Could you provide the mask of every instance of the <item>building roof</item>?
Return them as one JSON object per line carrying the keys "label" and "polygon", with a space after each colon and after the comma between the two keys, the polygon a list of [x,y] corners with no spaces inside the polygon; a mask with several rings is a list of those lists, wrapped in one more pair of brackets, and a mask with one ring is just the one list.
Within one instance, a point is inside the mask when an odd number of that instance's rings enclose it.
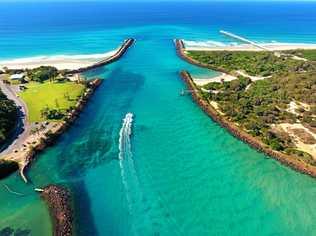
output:
{"label": "building roof", "polygon": [[22,73],[20,74],[14,74],[10,76],[10,79],[13,80],[19,80],[23,79],[25,75]]}

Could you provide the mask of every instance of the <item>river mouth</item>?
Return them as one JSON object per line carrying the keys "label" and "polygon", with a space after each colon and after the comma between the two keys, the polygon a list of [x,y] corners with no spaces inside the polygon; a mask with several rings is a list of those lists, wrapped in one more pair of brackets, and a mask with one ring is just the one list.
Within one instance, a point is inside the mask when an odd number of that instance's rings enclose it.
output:
{"label": "river mouth", "polygon": [[[239,235],[315,235],[315,181],[294,172],[250,148],[232,136],[207,117],[189,96],[180,96],[181,90],[186,89],[179,76],[182,69],[202,77],[210,74],[186,63],[178,58],[172,40],[176,38],[192,39],[197,42],[210,39],[217,41],[227,40],[218,36],[218,31],[223,28],[262,40],[314,41],[316,34],[313,30],[316,20],[314,12],[315,5],[303,4],[304,14],[297,10],[301,3],[287,5],[267,3],[225,4],[208,2],[202,3],[141,3],[116,5],[112,3],[53,4],[49,3],[29,4],[20,3],[19,12],[10,5],[0,4],[0,27],[4,32],[0,40],[0,48],[5,57],[16,56],[72,53],[76,54],[107,51],[120,43],[124,38],[135,37],[136,43],[121,60],[111,65],[87,73],[88,77],[101,77],[104,82],[92,97],[74,125],[52,146],[38,156],[28,173],[33,183],[26,186],[16,173],[1,181],[14,190],[29,194],[23,197],[15,196],[0,187],[0,225],[30,229],[34,236],[48,235],[52,231],[46,207],[34,192],[34,188],[53,183],[68,186],[74,197],[75,228],[78,235]],[[128,192],[122,181],[119,154],[119,137],[123,117],[131,111],[135,114],[131,150],[134,164],[132,169],[127,162],[123,163],[130,176]],[[17,19],[26,12],[32,17],[25,17],[23,21]],[[1,21],[6,26],[1,28]]]}

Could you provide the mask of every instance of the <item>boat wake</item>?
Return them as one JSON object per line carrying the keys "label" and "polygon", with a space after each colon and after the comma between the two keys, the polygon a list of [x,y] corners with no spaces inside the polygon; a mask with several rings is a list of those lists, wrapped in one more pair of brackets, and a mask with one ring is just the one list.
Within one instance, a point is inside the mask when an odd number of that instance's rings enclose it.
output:
{"label": "boat wake", "polygon": [[137,174],[133,158],[131,147],[131,138],[132,132],[133,114],[128,112],[123,120],[122,127],[120,131],[119,140],[119,162],[121,174],[123,185],[125,190],[129,209],[130,213],[134,212],[138,206],[137,205],[142,199],[142,195]]}
{"label": "boat wake", "polygon": [[137,174],[133,157],[131,141],[132,130],[133,120],[133,114],[128,112],[123,120],[121,129],[119,135],[119,163],[122,182],[123,185],[128,206],[128,210],[131,217],[131,229],[134,235],[150,235],[155,225],[152,218],[155,211],[153,209],[153,203],[148,200],[144,193]]}

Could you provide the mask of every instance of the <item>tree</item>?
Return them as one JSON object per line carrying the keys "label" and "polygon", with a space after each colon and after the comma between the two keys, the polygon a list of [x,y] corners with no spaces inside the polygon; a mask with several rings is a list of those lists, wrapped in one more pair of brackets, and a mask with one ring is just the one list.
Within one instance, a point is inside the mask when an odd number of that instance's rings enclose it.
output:
{"label": "tree", "polygon": [[49,66],[40,66],[40,67],[30,70],[28,70],[27,74],[28,76],[32,81],[43,82],[47,80],[52,80],[58,75],[58,71],[55,67]]}

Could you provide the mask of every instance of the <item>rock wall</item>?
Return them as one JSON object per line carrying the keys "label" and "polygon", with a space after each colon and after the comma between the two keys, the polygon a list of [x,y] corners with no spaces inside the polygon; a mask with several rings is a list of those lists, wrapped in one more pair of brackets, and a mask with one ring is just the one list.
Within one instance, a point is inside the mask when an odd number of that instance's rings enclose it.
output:
{"label": "rock wall", "polygon": [[135,41],[135,39],[127,39],[113,56],[87,67],[82,68],[75,70],[68,71],[66,74],[72,74],[81,73],[85,72],[89,70],[95,69],[102,66],[110,64],[120,59],[127,51],[133,44]]}
{"label": "rock wall", "polygon": [[54,185],[50,185],[45,187],[41,193],[41,196],[44,200],[48,206],[53,223],[53,236],[69,236],[73,235],[73,216],[71,204],[71,200],[70,193],[65,188],[58,186]]}
{"label": "rock wall", "polygon": [[194,83],[189,73],[185,71],[181,72],[181,77],[186,84],[189,89],[193,91],[192,93],[192,97],[197,104],[202,108],[205,113],[209,115],[214,121],[218,122],[221,126],[229,131],[233,135],[257,150],[264,153],[277,160],[283,164],[290,167],[295,170],[313,177],[316,177],[316,167],[309,164],[292,156],[279,152],[273,150],[268,146],[259,140],[249,134],[237,126],[222,115],[218,112],[197,93],[198,89]]}

